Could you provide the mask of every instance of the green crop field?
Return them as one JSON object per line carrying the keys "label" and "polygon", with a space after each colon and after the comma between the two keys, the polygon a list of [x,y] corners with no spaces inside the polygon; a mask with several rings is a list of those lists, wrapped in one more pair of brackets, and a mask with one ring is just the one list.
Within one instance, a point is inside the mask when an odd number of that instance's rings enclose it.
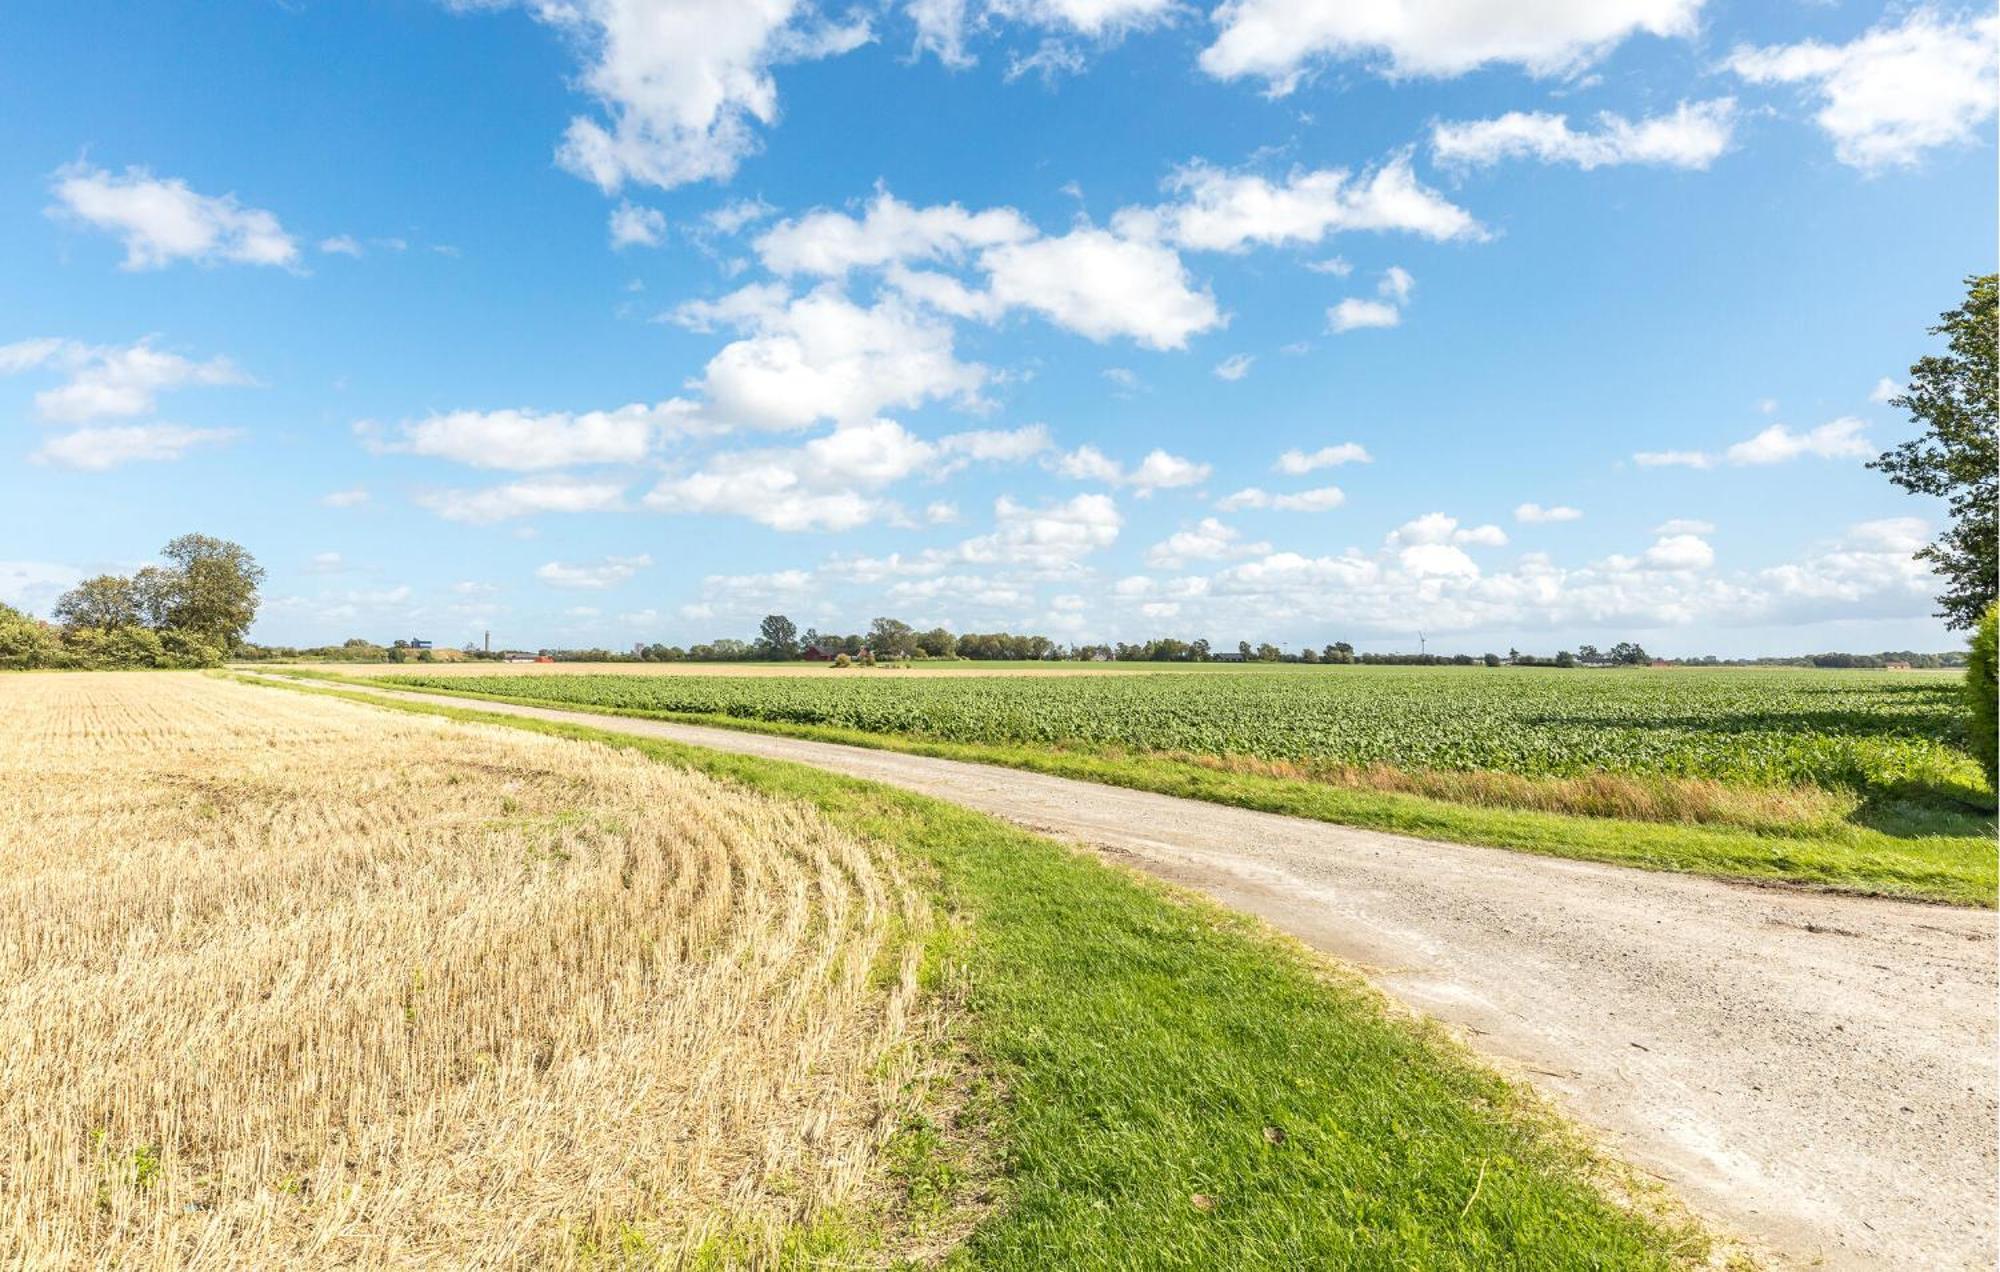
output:
{"label": "green crop field", "polygon": [[954,742],[1092,748],[1416,770],[1480,770],[1531,777],[1572,777],[1601,773],[1710,780],[1751,786],[1806,785],[1864,793],[1895,792],[1979,801],[1983,784],[1963,747],[1957,678],[1903,673],[1688,670],[1593,672],[1515,669],[1349,668],[1052,678],[987,677],[899,678],[892,674],[791,677],[628,675],[403,677],[399,683],[579,705],[829,727]]}
{"label": "green crop field", "polygon": [[662,717],[994,764],[1419,836],[1608,862],[1990,906],[1995,902],[1994,793],[1964,746],[1962,680],[1947,673],[1698,669],[1591,671],[1468,668],[1280,667],[1083,676],[915,675],[885,669],[789,675],[653,674],[472,675],[462,671],[395,677],[395,686],[616,714]]}

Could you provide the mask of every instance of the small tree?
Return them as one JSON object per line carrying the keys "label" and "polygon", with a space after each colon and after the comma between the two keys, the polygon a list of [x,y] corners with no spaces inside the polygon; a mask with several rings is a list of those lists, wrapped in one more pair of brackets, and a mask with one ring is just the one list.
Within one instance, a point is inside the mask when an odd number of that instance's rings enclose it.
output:
{"label": "small tree", "polygon": [[799,652],[797,629],[792,620],[783,615],[774,614],[765,617],[760,624],[759,645],[765,657],[775,659],[796,657]]}
{"label": "small tree", "polygon": [[868,638],[868,648],[877,658],[908,658],[916,651],[916,634],[908,624],[894,618],[878,617],[871,622]]}

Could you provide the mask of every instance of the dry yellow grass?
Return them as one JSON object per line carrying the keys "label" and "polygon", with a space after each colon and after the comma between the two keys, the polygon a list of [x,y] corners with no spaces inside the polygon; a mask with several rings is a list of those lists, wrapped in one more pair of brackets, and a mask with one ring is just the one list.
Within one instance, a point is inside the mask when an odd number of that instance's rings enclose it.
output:
{"label": "dry yellow grass", "polygon": [[893,862],[806,812],[603,747],[286,695],[190,675],[116,674],[0,677],[0,1266],[551,1266],[639,1250],[667,1260],[723,1233],[752,1259],[789,1226],[871,1200],[879,1150],[936,1020],[916,989],[926,903]]}

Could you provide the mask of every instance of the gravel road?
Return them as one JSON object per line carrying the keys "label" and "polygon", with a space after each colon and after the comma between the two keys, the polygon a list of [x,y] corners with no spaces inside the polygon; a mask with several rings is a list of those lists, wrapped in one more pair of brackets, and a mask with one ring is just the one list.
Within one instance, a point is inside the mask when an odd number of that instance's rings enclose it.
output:
{"label": "gravel road", "polygon": [[1095,849],[1259,917],[1360,969],[1392,997],[1453,1027],[1478,1051],[1599,1132],[1606,1148],[1662,1180],[1697,1212],[1774,1263],[1830,1267],[1994,1267],[1996,1251],[1996,918],[1991,912],[1748,886],[1415,839],[975,764],[734,731],[401,692],[400,698],[559,721],[799,762],[937,796]]}

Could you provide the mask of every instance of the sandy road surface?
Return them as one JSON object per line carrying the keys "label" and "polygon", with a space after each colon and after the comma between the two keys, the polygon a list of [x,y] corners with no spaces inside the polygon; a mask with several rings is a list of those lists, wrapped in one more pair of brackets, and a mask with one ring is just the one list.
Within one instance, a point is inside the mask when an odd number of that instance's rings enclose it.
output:
{"label": "sandy road surface", "polygon": [[1996,919],[1991,912],[1770,889],[1419,840],[999,768],[765,735],[396,691],[399,698],[556,720],[804,763],[937,796],[1045,832],[1083,842],[1254,915],[1360,968],[1394,997],[1459,1029],[1475,1047],[1602,1132],[1609,1148],[1666,1182],[1697,1211],[1780,1262],[1837,1267],[1994,1267],[1996,1249]]}

